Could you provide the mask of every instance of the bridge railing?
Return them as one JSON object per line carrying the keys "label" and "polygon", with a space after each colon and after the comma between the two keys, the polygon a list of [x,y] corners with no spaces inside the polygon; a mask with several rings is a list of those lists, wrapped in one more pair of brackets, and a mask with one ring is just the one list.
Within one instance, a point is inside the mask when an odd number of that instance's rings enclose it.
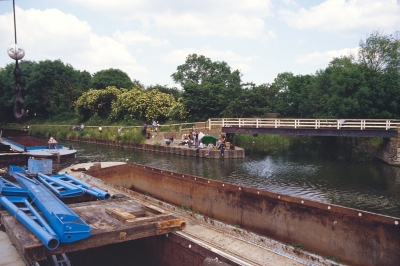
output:
{"label": "bridge railing", "polygon": [[360,130],[375,129],[388,130],[400,128],[400,120],[391,119],[295,119],[285,118],[281,119],[273,118],[212,118],[207,121],[209,129],[217,127],[246,127],[259,128],[263,127],[274,128],[287,128],[298,129],[302,128],[317,129],[356,129]]}

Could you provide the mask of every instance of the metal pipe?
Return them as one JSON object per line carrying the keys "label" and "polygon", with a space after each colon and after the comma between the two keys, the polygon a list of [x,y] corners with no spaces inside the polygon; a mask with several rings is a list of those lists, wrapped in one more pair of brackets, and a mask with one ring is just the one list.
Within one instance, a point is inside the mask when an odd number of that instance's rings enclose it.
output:
{"label": "metal pipe", "polygon": [[91,185],[72,176],[66,173],[64,174],[53,175],[52,177],[64,180],[65,179],[66,179],[85,189],[86,190],[85,192],[91,195],[104,200],[110,199],[111,195],[107,192],[92,186]]}
{"label": "metal pipe", "polygon": [[[59,239],[57,235],[53,235],[47,231],[41,226],[30,218],[27,214],[22,211],[6,197],[4,196],[0,196],[0,202],[2,206],[6,209],[15,217],[27,228],[44,244],[47,249],[52,250],[56,249],[59,245]],[[17,197],[9,197],[11,198],[15,198],[14,200],[21,202],[24,200],[20,199],[17,199]]]}
{"label": "metal pipe", "polygon": [[[51,177],[41,173],[38,173],[38,177],[40,181],[46,185],[52,192],[60,198],[71,197],[79,196],[85,193],[85,190],[79,187],[69,183],[57,178]],[[54,185],[54,184],[58,186],[57,189]],[[62,189],[64,190],[59,190]]]}
{"label": "metal pipe", "polygon": [[23,173],[24,169],[20,168],[21,167],[10,166],[9,170],[9,174],[14,177],[21,186],[27,188],[29,196],[50,224],[50,225],[60,238],[61,243],[68,243],[77,241],[86,238],[90,237],[90,226],[86,223],[53,194],[42,184],[37,180],[26,177]]}
{"label": "metal pipe", "polygon": [[27,189],[18,187],[18,186],[12,183],[1,177],[0,178],[0,195],[7,196],[28,196],[28,192]]}

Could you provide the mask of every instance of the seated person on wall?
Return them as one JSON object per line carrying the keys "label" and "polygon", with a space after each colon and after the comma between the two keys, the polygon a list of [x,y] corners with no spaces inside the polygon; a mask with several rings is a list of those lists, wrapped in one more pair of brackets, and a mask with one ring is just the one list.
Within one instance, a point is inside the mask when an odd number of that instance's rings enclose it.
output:
{"label": "seated person on wall", "polygon": [[214,147],[213,143],[211,142],[207,145],[207,149],[206,156],[208,156],[210,152]]}
{"label": "seated person on wall", "polygon": [[235,150],[235,147],[233,143],[231,143],[230,146],[230,150]]}
{"label": "seated person on wall", "polygon": [[205,145],[200,139],[200,142],[198,148],[196,150],[196,154],[199,154],[201,149],[205,147]]}
{"label": "seated person on wall", "polygon": [[220,146],[221,157],[222,156],[224,156],[225,147],[226,147],[224,143],[223,142]]}
{"label": "seated person on wall", "polygon": [[173,137],[170,137],[166,142],[167,146],[169,146],[173,141],[174,140]]}
{"label": "seated person on wall", "polygon": [[188,146],[190,149],[193,145],[194,146],[193,140],[189,139],[188,142]]}
{"label": "seated person on wall", "polygon": [[216,143],[216,148],[218,149],[222,148],[221,147],[222,142],[219,138]]}
{"label": "seated person on wall", "polygon": [[178,144],[178,146],[181,146],[188,145],[189,141],[187,137],[185,137],[183,141]]}

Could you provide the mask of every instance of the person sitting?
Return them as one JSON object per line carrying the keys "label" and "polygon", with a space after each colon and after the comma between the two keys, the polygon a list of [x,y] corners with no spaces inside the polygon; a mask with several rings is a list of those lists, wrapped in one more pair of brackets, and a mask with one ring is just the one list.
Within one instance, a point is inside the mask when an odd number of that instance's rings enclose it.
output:
{"label": "person sitting", "polygon": [[221,156],[224,156],[225,146],[224,144],[221,144],[220,153],[221,151]]}
{"label": "person sitting", "polygon": [[169,146],[173,141],[174,140],[172,136],[166,141],[167,146]]}
{"label": "person sitting", "polygon": [[196,150],[196,155],[198,155],[199,154],[201,149],[205,147],[205,145],[200,139],[200,142],[197,149]]}
{"label": "person sitting", "polygon": [[188,146],[190,149],[193,145],[193,142],[190,138],[188,141]]}
{"label": "person sitting", "polygon": [[222,142],[219,138],[216,143],[216,148],[218,149],[222,148],[221,147]]}
{"label": "person sitting", "polygon": [[231,143],[230,146],[230,150],[235,150],[235,147],[233,143]]}
{"label": "person sitting", "polygon": [[188,145],[189,141],[186,137],[183,141],[178,144],[178,146],[181,146]]}
{"label": "person sitting", "polygon": [[208,156],[210,152],[213,148],[214,146],[212,142],[210,142],[207,147],[206,157],[207,156]]}

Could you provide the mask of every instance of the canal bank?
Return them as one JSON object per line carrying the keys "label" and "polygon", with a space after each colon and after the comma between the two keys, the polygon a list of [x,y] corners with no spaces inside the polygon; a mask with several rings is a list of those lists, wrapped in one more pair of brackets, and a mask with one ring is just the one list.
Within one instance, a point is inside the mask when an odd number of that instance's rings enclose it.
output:
{"label": "canal bank", "polygon": [[[235,146],[234,150],[228,146],[223,152],[215,147],[208,152],[207,148],[199,149],[195,147],[188,147],[188,145],[181,145],[184,139],[183,135],[176,132],[160,132],[158,133],[152,132],[151,137],[146,139],[144,143],[136,144],[138,143],[122,143],[121,141],[117,141],[97,139],[85,139],[79,138],[67,140],[71,141],[92,144],[126,148],[129,149],[133,149],[169,154],[173,154],[192,157],[200,157],[214,159],[230,159],[245,158],[245,151],[243,148]],[[174,139],[169,145],[167,142],[171,137]]]}

